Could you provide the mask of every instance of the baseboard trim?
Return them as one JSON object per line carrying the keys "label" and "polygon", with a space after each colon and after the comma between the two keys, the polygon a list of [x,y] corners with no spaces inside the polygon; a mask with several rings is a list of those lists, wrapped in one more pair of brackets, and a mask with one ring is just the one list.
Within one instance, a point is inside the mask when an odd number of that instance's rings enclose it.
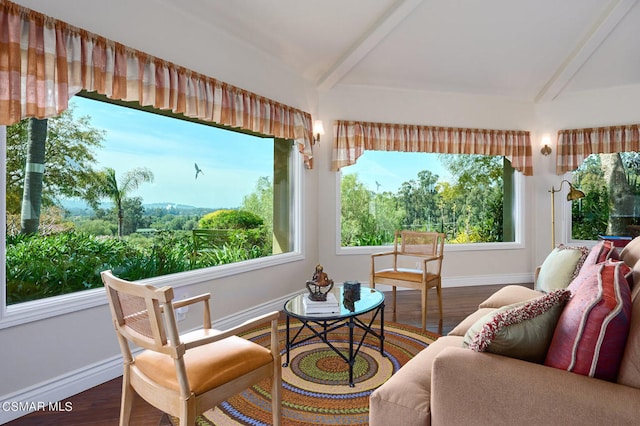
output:
{"label": "baseboard trim", "polygon": [[[47,408],[52,404],[69,398],[74,395],[118,377],[122,375],[122,356],[114,356],[104,360],[10,394],[0,396],[0,424],[6,423],[34,411],[43,404]],[[490,275],[443,279],[443,287],[461,287],[502,284],[523,284],[533,282],[533,274],[518,274],[516,275]],[[214,321],[214,326],[221,329],[232,327],[259,315],[282,309],[287,300],[304,290],[301,290]],[[391,286],[380,285],[376,287],[382,291],[390,290]],[[21,404],[20,410],[13,410],[12,403]]]}
{"label": "baseboard trim", "polygon": [[115,356],[66,374],[7,395],[0,396],[0,425],[23,416],[39,409],[47,409],[58,401],[62,401],[76,394],[113,379],[122,375],[122,357]]}
{"label": "baseboard trim", "polygon": [[[60,400],[63,408],[65,400],[79,393],[118,377],[122,375],[123,367],[121,356],[114,356],[102,361],[37,384],[10,394],[0,396],[0,424],[4,424],[37,410],[49,408],[49,404],[53,405]],[[214,326],[221,329],[233,327],[256,316],[268,313],[275,310],[282,310],[285,302],[298,293],[293,293],[277,299],[214,321]]]}

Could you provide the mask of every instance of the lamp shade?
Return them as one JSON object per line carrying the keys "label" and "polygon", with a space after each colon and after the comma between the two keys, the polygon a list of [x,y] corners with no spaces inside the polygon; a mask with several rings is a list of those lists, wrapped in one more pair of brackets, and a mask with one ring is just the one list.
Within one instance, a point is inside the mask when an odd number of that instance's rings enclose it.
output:
{"label": "lamp shade", "polygon": [[569,184],[569,192],[567,195],[567,201],[572,201],[583,198],[585,197],[585,193],[582,191],[577,189],[571,184]]}
{"label": "lamp shade", "polygon": [[313,132],[314,134],[323,135],[325,134],[322,120],[315,120],[314,123],[313,128]]}

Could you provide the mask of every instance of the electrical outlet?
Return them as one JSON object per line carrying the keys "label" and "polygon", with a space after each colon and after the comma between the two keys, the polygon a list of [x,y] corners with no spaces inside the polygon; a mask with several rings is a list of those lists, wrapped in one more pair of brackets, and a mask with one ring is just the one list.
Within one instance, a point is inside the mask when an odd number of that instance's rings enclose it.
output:
{"label": "electrical outlet", "polygon": [[[176,318],[178,322],[182,321],[186,319],[187,312],[189,311],[189,306],[184,306],[186,307],[182,307],[175,310]],[[183,294],[180,299],[184,299],[188,298],[188,294]]]}

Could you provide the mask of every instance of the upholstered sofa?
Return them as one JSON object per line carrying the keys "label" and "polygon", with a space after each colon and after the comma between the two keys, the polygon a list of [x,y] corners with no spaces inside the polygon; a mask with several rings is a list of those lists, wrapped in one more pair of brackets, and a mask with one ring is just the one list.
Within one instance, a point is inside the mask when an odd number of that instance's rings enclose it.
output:
{"label": "upholstered sofa", "polygon": [[[447,335],[440,338],[412,359],[370,396],[370,426],[446,425],[636,425],[640,424],[640,295],[640,236],[621,249],[617,249],[606,242],[600,242],[581,257],[568,281],[567,290],[545,289],[541,291],[517,285],[506,286],[479,305],[479,309],[464,320]],[[496,318],[497,313],[509,311],[553,294],[570,292],[551,326],[551,340],[545,343],[543,359],[533,362],[491,350],[492,344],[485,345],[484,351],[473,346],[480,324],[482,332],[487,332],[487,318]],[[609,326],[609,321],[614,315],[628,328],[614,330],[610,335],[620,347],[617,361],[605,354],[608,346],[615,346],[602,336],[594,343],[596,349],[585,351],[584,344],[566,337],[566,325],[575,320],[571,313],[585,305],[577,289],[602,286],[606,280],[615,280],[618,284],[614,299],[628,298],[625,307],[618,306],[611,315],[600,315],[600,333]],[[601,360],[591,364],[609,371],[607,379],[598,378],[599,371],[577,371],[585,356],[592,356],[597,351]],[[549,256],[537,273],[535,289],[539,289],[540,276],[546,272],[547,281],[563,274],[556,269],[544,270]],[[552,354],[566,356],[568,350],[568,365],[553,365]],[[582,320],[574,329],[583,332],[589,326]],[[621,277],[615,278],[612,274],[626,274],[626,290]],[[611,272],[608,278],[603,278],[605,271]],[[595,281],[586,286],[584,281]],[[508,330],[510,325],[500,330]]]}

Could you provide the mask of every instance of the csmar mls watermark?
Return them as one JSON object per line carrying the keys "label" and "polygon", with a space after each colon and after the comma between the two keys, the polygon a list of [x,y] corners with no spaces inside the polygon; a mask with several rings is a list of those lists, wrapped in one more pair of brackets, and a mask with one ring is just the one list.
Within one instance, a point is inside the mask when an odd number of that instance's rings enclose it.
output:
{"label": "csmar mls watermark", "polygon": [[2,401],[0,404],[0,411],[9,412],[29,412],[40,411],[63,412],[69,412],[73,410],[73,405],[71,401],[59,401],[55,402],[35,401]]}

